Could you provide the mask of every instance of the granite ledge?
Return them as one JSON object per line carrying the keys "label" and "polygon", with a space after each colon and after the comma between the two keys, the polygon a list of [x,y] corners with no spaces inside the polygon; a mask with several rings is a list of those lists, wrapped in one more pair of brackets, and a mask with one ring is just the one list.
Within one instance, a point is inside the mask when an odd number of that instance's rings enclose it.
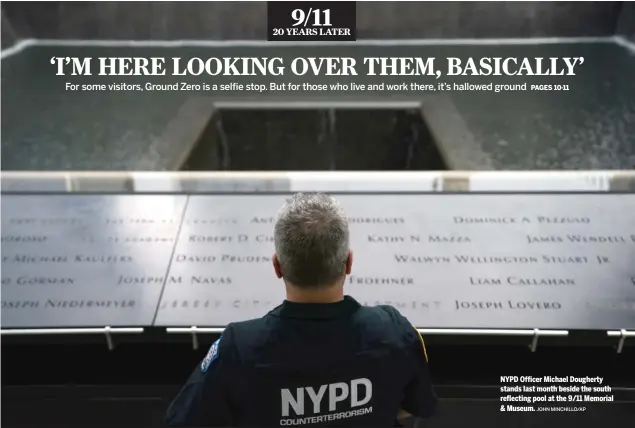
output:
{"label": "granite ledge", "polygon": [[506,193],[529,192],[590,192],[635,193],[635,171],[579,171],[489,172],[431,171],[427,172],[305,172],[201,173],[177,172],[155,173],[132,172],[92,173],[73,173],[3,172],[1,176],[2,191],[16,193],[52,193],[67,192],[90,193],[102,192],[129,193],[244,193],[300,192],[307,191],[370,193],[383,192],[499,192]]}

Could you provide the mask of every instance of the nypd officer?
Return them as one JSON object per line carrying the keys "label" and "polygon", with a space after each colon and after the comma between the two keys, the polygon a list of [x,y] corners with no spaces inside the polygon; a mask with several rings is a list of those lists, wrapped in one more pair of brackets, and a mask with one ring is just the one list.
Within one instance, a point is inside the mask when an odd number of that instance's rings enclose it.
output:
{"label": "nypd officer", "polygon": [[286,289],[286,301],[260,319],[230,323],[199,364],[169,407],[165,420],[171,426],[394,426],[398,418],[406,416],[429,417],[434,413],[437,400],[431,384],[426,349],[422,338],[412,325],[392,306],[365,307],[349,296],[344,296],[344,284],[353,264],[347,219],[336,201],[325,194],[296,194],[281,208],[275,226],[273,267],[277,277],[283,279]]}

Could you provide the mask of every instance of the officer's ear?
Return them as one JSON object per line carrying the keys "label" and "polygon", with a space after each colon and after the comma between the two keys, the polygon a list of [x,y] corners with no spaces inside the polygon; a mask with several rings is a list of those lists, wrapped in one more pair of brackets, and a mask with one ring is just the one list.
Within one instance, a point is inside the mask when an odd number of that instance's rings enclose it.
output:
{"label": "officer's ear", "polygon": [[352,269],[353,259],[353,254],[351,250],[349,250],[348,253],[346,261],[346,275],[350,275]]}
{"label": "officer's ear", "polygon": [[282,272],[280,264],[276,254],[274,254],[272,260],[273,265],[275,273],[278,279],[281,279],[282,277]]}

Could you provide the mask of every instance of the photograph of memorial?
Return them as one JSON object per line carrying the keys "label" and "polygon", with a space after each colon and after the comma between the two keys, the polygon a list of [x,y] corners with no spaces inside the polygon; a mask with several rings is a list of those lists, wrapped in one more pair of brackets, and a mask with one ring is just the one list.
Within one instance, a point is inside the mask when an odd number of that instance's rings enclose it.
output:
{"label": "photograph of memorial", "polygon": [[[174,424],[168,408],[190,374],[215,372],[227,348],[230,325],[263,317],[292,298],[281,241],[284,237],[308,254],[314,239],[295,239],[281,224],[293,194],[330,194],[341,211],[293,211],[289,222],[307,233],[323,220],[319,236],[339,237],[332,224],[344,217],[352,267],[347,257],[342,289],[362,306],[395,308],[420,334],[431,383],[438,398],[436,414],[425,420],[412,413],[394,418],[401,427],[460,427],[477,421],[495,427],[629,426],[635,418],[635,2],[395,1],[321,2],[205,1],[128,2],[2,1],[0,80],[2,419],[5,427],[157,427]],[[350,391],[331,399],[330,413],[320,412],[313,387],[332,393],[340,383],[323,381],[309,387],[301,383],[274,388],[288,407],[278,425],[375,426],[382,400]],[[275,372],[293,366],[294,348],[284,343],[273,364],[246,364],[245,373],[254,374],[265,365]],[[211,426],[253,426],[253,419],[209,419]],[[253,334],[259,351],[285,334]],[[299,342],[328,354],[338,340],[334,329],[332,343]],[[349,401],[375,407],[364,414],[342,408]],[[285,392],[307,389],[305,404]],[[243,394],[255,403],[263,395],[254,387]],[[318,274],[323,263],[306,263]]]}

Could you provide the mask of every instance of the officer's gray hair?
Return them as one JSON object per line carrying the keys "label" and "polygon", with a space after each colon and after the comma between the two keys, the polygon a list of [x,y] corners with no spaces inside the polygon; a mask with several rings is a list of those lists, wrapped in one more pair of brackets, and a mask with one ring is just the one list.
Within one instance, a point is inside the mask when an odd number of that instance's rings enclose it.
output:
{"label": "officer's gray hair", "polygon": [[316,287],[330,285],[344,275],[349,246],[349,237],[348,222],[344,212],[336,200],[328,195],[318,193],[310,194],[297,193],[285,203],[278,214],[274,232],[275,248],[284,279],[288,282],[299,287]]}

